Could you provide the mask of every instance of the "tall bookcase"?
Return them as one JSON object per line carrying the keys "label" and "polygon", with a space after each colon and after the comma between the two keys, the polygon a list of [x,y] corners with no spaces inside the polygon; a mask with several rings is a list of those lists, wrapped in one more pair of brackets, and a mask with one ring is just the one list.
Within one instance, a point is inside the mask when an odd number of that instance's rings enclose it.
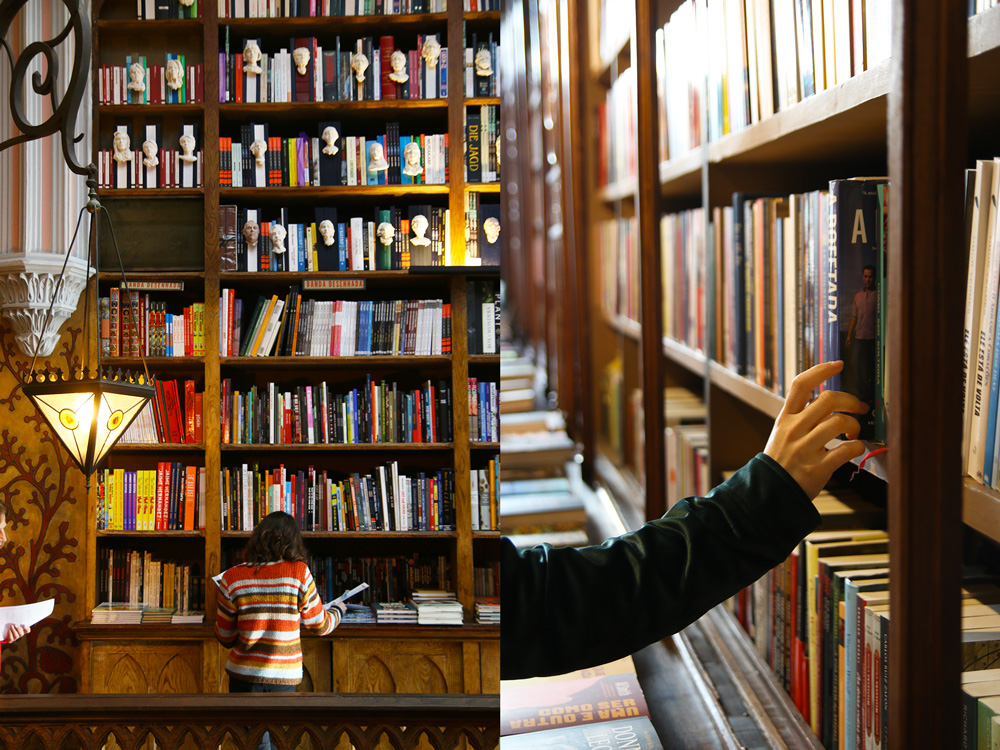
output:
{"label": "tall bookcase", "polygon": [[[733,192],[788,193],[825,188],[830,179],[888,174],[893,186],[889,256],[889,385],[896,401],[889,422],[889,453],[864,464],[873,496],[887,495],[891,558],[890,735],[893,747],[951,748],[959,738],[959,567],[963,558],[962,537],[998,542],[997,495],[964,477],[960,465],[962,394],[962,309],[965,297],[961,172],[975,160],[996,156],[996,77],[990,69],[1000,52],[1000,14],[993,8],[968,19],[965,4],[942,5],[912,0],[891,2],[892,57],[730,135],[707,139],[708,107],[703,85],[690,118],[698,145],[664,159],[659,154],[664,124],[657,78],[656,33],[682,4],[673,0],[636,0],[634,25],[615,43],[602,48],[598,35],[609,26],[597,3],[582,0],[567,7],[576,22],[562,42],[581,53],[563,64],[562,75],[577,77],[574,94],[583,102],[576,120],[586,166],[586,227],[573,248],[580,268],[569,282],[557,281],[567,297],[543,315],[563,315],[575,305],[585,310],[578,323],[590,345],[580,351],[587,387],[581,408],[597,418],[576,437],[585,441],[585,460],[595,479],[619,498],[632,525],[664,512],[666,473],[662,395],[665,385],[683,384],[703,394],[708,407],[711,484],[761,450],[784,400],[716,362],[713,339],[715,303],[711,267],[704,267],[706,340],[700,351],[664,337],[660,218],[664,213],[731,205]],[[717,610],[692,640],[718,645],[712,655],[726,664],[727,687],[736,687],[759,729],[778,747],[820,747],[728,614]],[[599,107],[627,69],[635,70],[634,141],[639,156],[635,174],[609,182],[598,181]],[[600,223],[635,216],[639,254],[634,319],[610,313],[602,302]],[[642,387],[644,408],[624,422],[622,451],[610,450],[601,380],[613,358],[621,359],[620,392]],[[544,328],[521,314],[515,327],[534,342],[544,337]],[[710,58],[714,48],[696,46],[685,62],[700,70],[698,51]],[[727,726],[720,747],[737,738]],[[532,262],[533,248],[524,248],[521,263]],[[640,451],[629,441],[640,432],[644,441]]]}
{"label": "tall bookcase", "polygon": [[[465,624],[459,627],[342,626],[331,639],[305,638],[305,690],[347,692],[499,692],[499,628],[473,624],[474,567],[498,560],[499,531],[472,531],[469,473],[499,453],[499,443],[470,442],[468,377],[499,382],[499,355],[469,355],[467,283],[498,280],[498,268],[425,267],[396,271],[334,272],[221,272],[219,261],[219,204],[334,205],[344,201],[367,212],[380,201],[427,202],[449,208],[452,248],[464,249],[466,196],[470,192],[499,193],[499,184],[465,184],[465,107],[499,104],[499,98],[466,98],[462,73],[463,32],[500,35],[500,12],[463,12],[461,0],[452,0],[446,13],[336,17],[218,18],[216,2],[201,3],[200,18],[188,20],[136,20],[135,3],[108,0],[94,7],[94,65],[122,65],[125,54],[138,52],[156,60],[171,51],[204,66],[204,102],[182,104],[98,105],[95,71],[93,125],[97,147],[106,147],[115,123],[160,123],[165,147],[178,138],[181,123],[198,125],[198,148],[203,149],[204,187],[178,189],[103,189],[98,192],[112,214],[130,282],[169,280],[185,283],[176,300],[205,302],[205,356],[146,358],[151,372],[163,379],[193,379],[204,394],[203,443],[115,447],[108,466],[130,469],[153,468],[163,459],[195,464],[206,468],[206,512],[202,531],[141,532],[97,530],[97,497],[91,491],[86,539],[87,579],[83,589],[88,613],[97,602],[98,553],[105,548],[148,549],[161,559],[194,561],[211,577],[251,533],[220,530],[220,469],[251,457],[263,466],[328,466],[333,472],[365,471],[391,460],[420,468],[452,468],[456,476],[455,531],[304,532],[310,552],[337,557],[428,554],[447,558],[448,584],[463,605]],[[316,36],[436,33],[452,53],[448,97],[435,100],[233,104],[219,103],[219,55],[226,23],[233,38]],[[433,356],[297,357],[220,357],[220,290],[233,287],[244,299],[264,293],[281,294],[307,279],[348,279],[362,282],[366,294],[388,299],[437,297],[451,303],[453,339],[452,354]],[[232,376],[255,382],[363,378],[367,372],[408,379],[446,380],[452,389],[453,439],[452,443],[337,445],[222,445],[219,438],[221,379]],[[318,134],[316,124],[331,117],[347,123],[415,122],[415,129],[449,134],[449,183],[442,185],[391,185],[356,187],[219,187],[219,137],[251,120]],[[213,692],[226,690],[225,653],[213,636],[217,599],[209,582],[204,602],[204,626],[101,626],[81,623],[81,690],[92,692]],[[122,277],[104,261],[99,284],[103,294]],[[109,360],[111,366],[137,367],[139,360],[120,357]]]}

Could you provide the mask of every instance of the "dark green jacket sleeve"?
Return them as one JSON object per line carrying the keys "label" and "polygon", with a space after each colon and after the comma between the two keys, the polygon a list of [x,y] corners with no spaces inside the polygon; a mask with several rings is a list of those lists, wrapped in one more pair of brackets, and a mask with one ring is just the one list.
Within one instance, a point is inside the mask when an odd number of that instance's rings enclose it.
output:
{"label": "dark green jacket sleeve", "polygon": [[705,497],[681,500],[661,518],[600,545],[581,548],[555,548],[546,544],[518,552],[508,539],[503,539],[501,553],[502,619],[501,678],[510,679],[562,673],[618,659],[678,631],[783,561],[805,535],[817,527],[821,518],[801,488],[782,467],[765,454],[760,454]]}

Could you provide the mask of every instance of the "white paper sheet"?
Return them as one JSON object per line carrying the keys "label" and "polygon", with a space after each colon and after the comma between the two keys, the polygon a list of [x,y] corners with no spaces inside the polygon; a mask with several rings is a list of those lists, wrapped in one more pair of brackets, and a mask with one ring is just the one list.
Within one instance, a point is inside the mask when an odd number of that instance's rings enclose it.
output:
{"label": "white paper sheet", "polygon": [[346,592],[331,602],[327,604],[325,608],[329,610],[334,604],[344,602],[359,593],[368,588],[368,584],[363,582],[356,587]]}
{"label": "white paper sheet", "polygon": [[16,624],[30,627],[53,613],[54,599],[49,599],[29,604],[0,607],[0,636],[6,635],[7,625]]}

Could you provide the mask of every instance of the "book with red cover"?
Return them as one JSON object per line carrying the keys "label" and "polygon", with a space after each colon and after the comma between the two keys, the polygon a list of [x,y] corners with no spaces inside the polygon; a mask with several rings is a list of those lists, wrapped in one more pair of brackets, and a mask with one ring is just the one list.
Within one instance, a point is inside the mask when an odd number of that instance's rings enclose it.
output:
{"label": "book with red cover", "polygon": [[185,443],[191,443],[197,442],[195,439],[195,384],[193,380],[186,380],[184,386],[185,397],[184,400],[185,425]]}
{"label": "book with red cover", "polygon": [[395,49],[395,44],[394,37],[390,36],[382,36],[380,39],[380,60],[381,90],[382,100],[393,100],[397,99],[397,84],[389,77],[392,71],[390,60],[392,54]]}
{"label": "book with red cover", "polygon": [[199,444],[203,442],[203,393],[194,393],[194,429],[193,442]]}
{"label": "book with red cover", "polygon": [[172,442],[183,442],[183,437],[185,433],[178,389],[176,380],[165,382],[164,386],[167,396],[165,400]]}
{"label": "book with red cover", "polygon": [[159,531],[166,530],[165,497],[166,475],[167,477],[166,462],[161,462],[157,463],[156,482],[155,509],[155,530]]}
{"label": "book with red cover", "polygon": [[196,496],[195,492],[197,477],[197,467],[191,466],[187,466],[185,470],[184,501],[183,530],[195,530],[195,516]]}

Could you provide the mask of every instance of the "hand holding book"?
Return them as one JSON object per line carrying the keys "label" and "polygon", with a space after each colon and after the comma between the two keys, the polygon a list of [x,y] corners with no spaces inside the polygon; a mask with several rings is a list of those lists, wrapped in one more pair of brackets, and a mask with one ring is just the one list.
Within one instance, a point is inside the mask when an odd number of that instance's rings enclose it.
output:
{"label": "hand holding book", "polygon": [[[853,395],[837,391],[824,391],[815,399],[810,401],[811,394],[819,385],[842,370],[845,364],[840,360],[817,365],[795,377],[781,412],[777,418],[763,453],[779,463],[796,481],[811,500],[822,490],[836,469],[846,462],[864,453],[864,444],[856,438],[860,430],[859,421],[845,412],[863,414],[870,408]],[[851,439],[828,451],[824,448],[828,442],[844,433]]]}

